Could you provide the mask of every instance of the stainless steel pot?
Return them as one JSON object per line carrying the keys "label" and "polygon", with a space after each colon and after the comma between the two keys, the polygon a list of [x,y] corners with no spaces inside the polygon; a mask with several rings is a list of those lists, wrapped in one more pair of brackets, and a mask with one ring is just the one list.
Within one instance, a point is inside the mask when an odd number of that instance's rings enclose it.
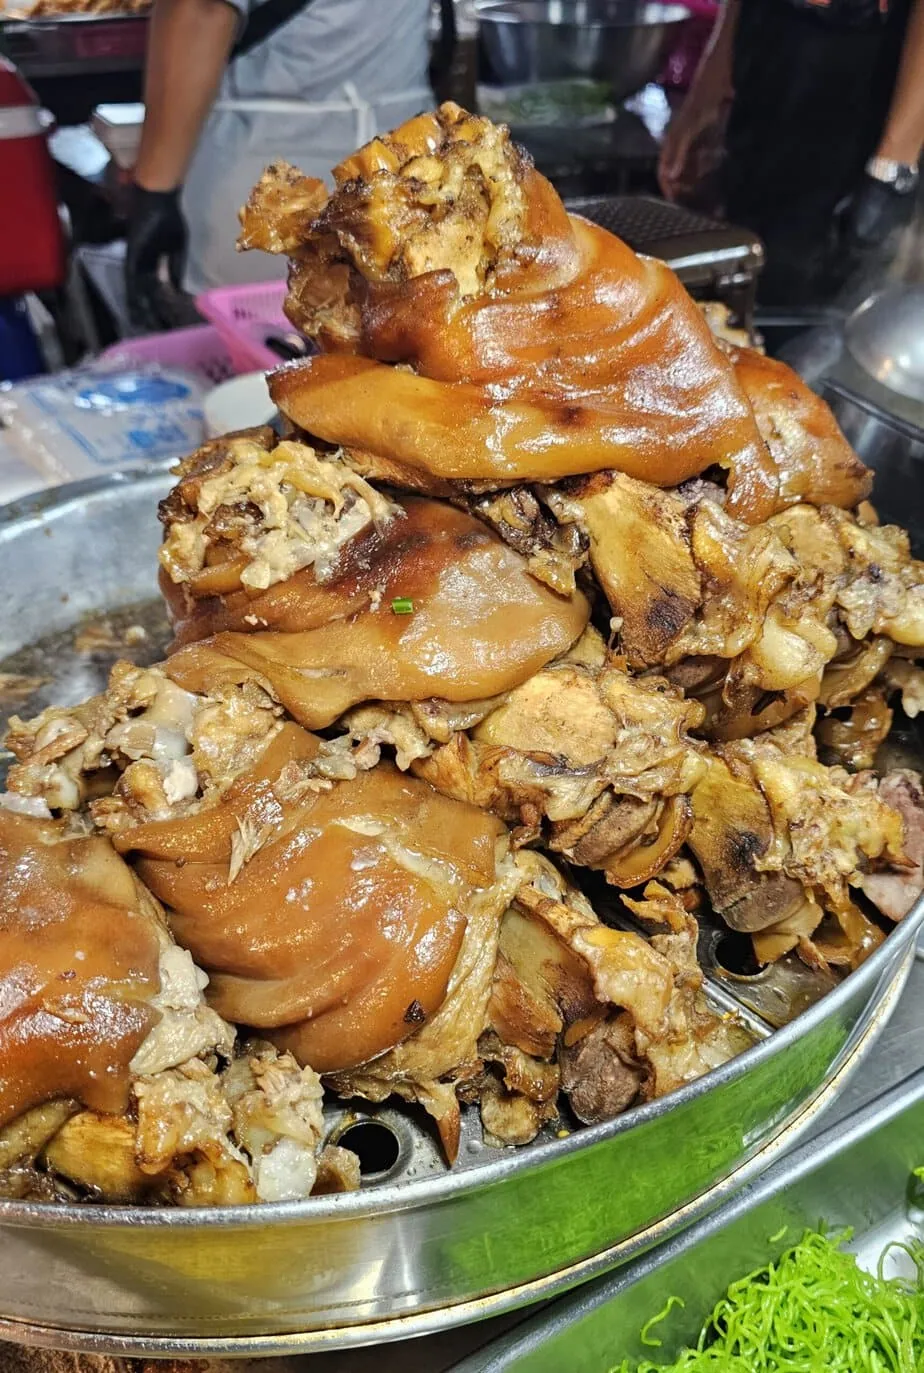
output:
{"label": "stainless steel pot", "polygon": [[643,87],[658,74],[679,26],[691,16],[681,4],[652,3],[648,0],[478,0],[479,28],[493,78],[501,85],[515,85],[582,77],[611,83],[614,101],[619,102]]}
{"label": "stainless steel pot", "polygon": [[[811,385],[822,392],[842,422],[845,432],[862,459],[878,470],[881,466],[896,478],[900,467],[916,464],[924,450],[924,397],[915,397],[913,380],[921,381],[924,352],[914,329],[924,329],[920,321],[924,286],[889,287],[848,316],[840,309],[756,312],[755,325],[765,338],[769,351],[794,368]],[[906,527],[915,521],[903,503],[897,516]],[[878,484],[875,501],[881,501]]]}
{"label": "stainless steel pot", "polygon": [[[904,980],[915,934],[924,917],[923,901],[861,969],[786,1026],[771,1034],[767,1008],[787,980],[810,999],[819,990],[803,965],[780,965],[752,979],[723,972],[714,935],[703,939],[709,991],[717,1006],[738,1010],[759,1043],[709,1076],[612,1122],[508,1152],[484,1148],[475,1116],[466,1117],[460,1164],[450,1173],[442,1167],[428,1129],[408,1113],[383,1113],[402,1145],[396,1163],[357,1194],[293,1203],[201,1211],[0,1203],[0,1334],[26,1342],[108,1351],[166,1354],[270,1354],[377,1342],[444,1328],[552,1295],[639,1253],[706,1213],[791,1144],[862,1059],[887,1017]],[[76,618],[131,605],[121,624],[137,620],[149,627],[145,656],[156,656],[163,613],[142,608],[154,594],[157,500],[169,487],[166,475],[134,475],[92,481],[27,500],[0,515],[0,581],[8,590],[0,643],[4,669],[39,670],[57,678],[43,691],[60,699],[79,699],[105,672],[105,657],[82,654],[72,644]]]}
{"label": "stainless steel pot", "polygon": [[885,387],[914,400],[924,401],[924,284],[896,283],[874,293],[852,313],[845,326],[845,342],[848,350],[869,375]]}

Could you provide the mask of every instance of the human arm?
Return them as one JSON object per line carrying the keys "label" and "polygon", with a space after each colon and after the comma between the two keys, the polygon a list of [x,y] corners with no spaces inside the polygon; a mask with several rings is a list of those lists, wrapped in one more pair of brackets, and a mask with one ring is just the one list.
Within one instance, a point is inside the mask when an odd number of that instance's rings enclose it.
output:
{"label": "human arm", "polygon": [[924,142],[924,0],[912,0],[899,69],[888,115],[875,153],[868,163],[861,182],[849,205],[846,218],[847,244],[854,250],[876,249],[884,244],[892,232],[910,219],[916,197],[917,175],[907,169],[918,167]]}
{"label": "human arm", "polygon": [[180,207],[180,190],[227,63],[237,27],[237,11],[225,0],[157,0],[151,26],[145,76],[145,118],[131,193],[125,266],[125,283],[129,315],[134,326],[147,331],[164,327],[160,278],[161,264],[165,262],[174,288],[181,289],[188,235]]}
{"label": "human arm", "polygon": [[907,165],[916,165],[919,161],[924,143],[924,0],[914,0],[908,23],[897,81],[884,131],[877,150],[877,156]]}
{"label": "human arm", "polygon": [[145,75],[145,118],[134,178],[138,187],[157,192],[173,191],[182,183],[226,66],[237,28],[238,13],[226,0],[157,0],[152,19]]}
{"label": "human arm", "polygon": [[670,200],[676,199],[695,179],[694,148],[701,136],[717,126],[724,108],[733,96],[732,77],[733,53],[740,9],[740,0],[724,0],[708,44],[687,95],[668,128],[659,159],[658,178],[662,193]]}

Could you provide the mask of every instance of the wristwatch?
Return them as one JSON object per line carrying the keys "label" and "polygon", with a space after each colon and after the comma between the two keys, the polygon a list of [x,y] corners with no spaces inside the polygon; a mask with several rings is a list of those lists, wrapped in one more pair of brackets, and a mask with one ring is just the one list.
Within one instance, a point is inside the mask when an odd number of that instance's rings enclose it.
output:
{"label": "wristwatch", "polygon": [[866,164],[865,170],[868,176],[881,183],[887,185],[897,193],[903,195],[913,192],[917,187],[919,179],[919,170],[916,165],[906,164],[879,156],[873,156]]}

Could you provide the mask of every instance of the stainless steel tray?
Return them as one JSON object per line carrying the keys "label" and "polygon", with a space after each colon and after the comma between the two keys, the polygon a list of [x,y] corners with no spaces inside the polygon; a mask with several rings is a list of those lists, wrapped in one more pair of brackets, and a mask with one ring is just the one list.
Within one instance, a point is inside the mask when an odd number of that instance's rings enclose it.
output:
{"label": "stainless steel tray", "polygon": [[[873,1272],[886,1246],[924,1235],[924,1213],[919,1192],[909,1196],[909,1172],[924,1160],[924,1065],[778,1162],[757,1182],[747,1186],[731,1205],[612,1277],[584,1288],[578,1295],[557,1302],[453,1367],[456,1373],[603,1373],[624,1358],[672,1363],[684,1346],[695,1343],[701,1324],[732,1281],[773,1260],[805,1231],[823,1223],[834,1229],[849,1227],[855,1232],[849,1246],[862,1265]],[[683,1301],[657,1329],[662,1345],[655,1353],[640,1342],[640,1330],[649,1317],[662,1310],[672,1294]],[[923,1027],[918,1020],[919,1062]]]}
{"label": "stainless steel tray", "polygon": [[[761,1043],[707,1078],[611,1122],[512,1152],[486,1149],[476,1119],[467,1118],[461,1162],[451,1174],[443,1168],[428,1129],[406,1112],[381,1111],[402,1143],[397,1163],[354,1196],[204,1212],[0,1203],[0,1332],[25,1343],[132,1353],[270,1354],[365,1344],[439,1330],[552,1296],[655,1245],[715,1207],[794,1143],[862,1061],[890,1013],[905,980],[924,903],[861,969],[777,1033],[747,1005],[764,1010],[784,979],[810,1002],[819,992],[800,964],[739,981],[709,962],[709,992],[721,1007],[739,1007]],[[163,613],[151,605],[158,531],[154,509],[170,483],[164,474],[135,474],[93,481],[29,499],[0,513],[0,583],[10,588],[0,633],[2,668],[52,678],[19,708],[31,710],[49,699],[76,700],[96,688],[120,646],[75,646],[73,629],[82,616],[107,614],[116,642],[122,626],[140,621],[148,632],[139,649],[145,658],[159,656]],[[707,933],[703,950],[708,962],[715,942]]]}
{"label": "stainless steel tray", "polygon": [[50,15],[39,18],[10,18],[0,21],[4,50],[26,77],[88,76],[119,71],[139,71],[143,68],[149,23],[148,13],[107,13],[99,14]]}

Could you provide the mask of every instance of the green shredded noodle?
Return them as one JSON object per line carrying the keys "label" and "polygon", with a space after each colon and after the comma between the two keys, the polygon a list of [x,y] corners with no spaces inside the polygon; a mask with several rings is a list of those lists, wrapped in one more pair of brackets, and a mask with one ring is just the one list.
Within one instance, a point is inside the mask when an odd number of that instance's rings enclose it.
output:
{"label": "green shredded noodle", "polygon": [[685,1305],[683,1299],[675,1295],[671,1295],[662,1310],[653,1316],[649,1320],[643,1327],[640,1333],[641,1343],[653,1347],[659,1347],[663,1344],[662,1340],[650,1334],[653,1327],[665,1320],[676,1305],[683,1309]]}
{"label": "green shredded noodle", "polygon": [[[917,1373],[924,1368],[924,1242],[893,1246],[886,1253],[899,1247],[910,1257],[916,1269],[916,1279],[884,1279],[881,1259],[878,1276],[861,1269],[854,1256],[841,1247],[850,1237],[849,1230],[829,1236],[819,1231],[807,1233],[775,1261],[732,1284],[703,1327],[695,1348],[684,1350],[670,1366],[645,1361],[635,1366],[626,1359],[610,1373],[833,1373]],[[664,1320],[681,1299],[673,1297],[661,1312],[646,1324],[640,1338],[651,1345],[651,1326]]]}

